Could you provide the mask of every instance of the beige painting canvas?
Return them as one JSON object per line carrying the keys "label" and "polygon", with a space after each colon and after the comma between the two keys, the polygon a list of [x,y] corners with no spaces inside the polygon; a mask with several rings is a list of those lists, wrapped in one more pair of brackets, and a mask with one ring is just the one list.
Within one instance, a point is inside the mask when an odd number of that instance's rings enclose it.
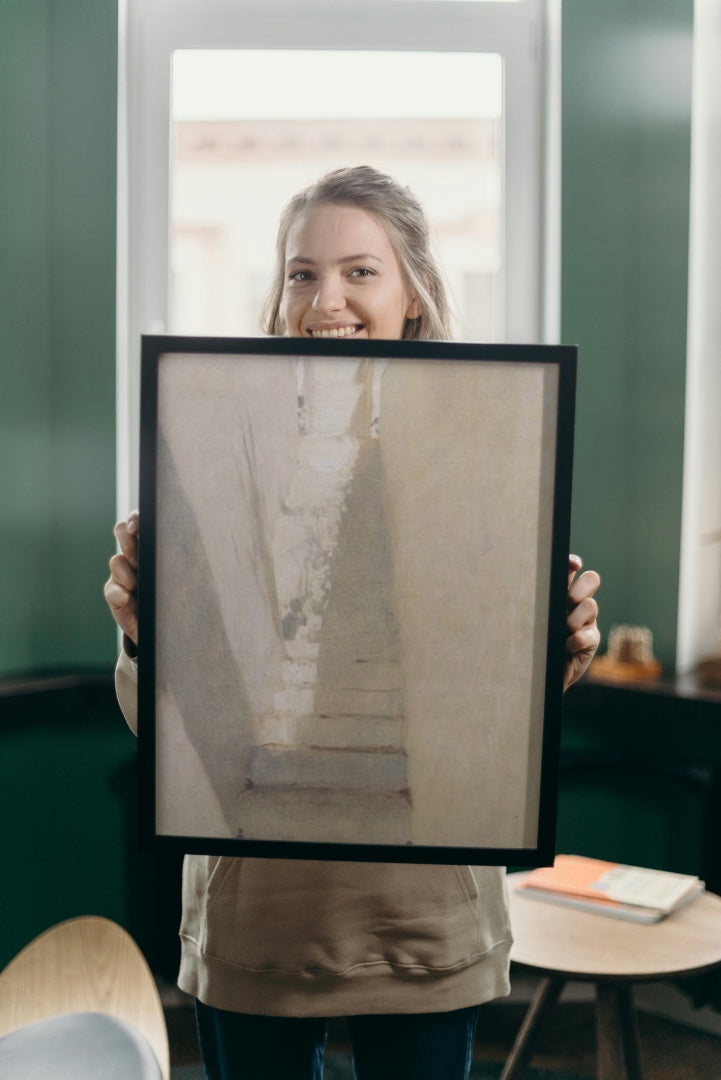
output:
{"label": "beige painting canvas", "polygon": [[558,367],[551,363],[437,358],[294,355],[290,342],[285,355],[186,352],[161,355],[157,367],[157,434],[155,467],[154,680],[155,828],[159,836],[407,847],[534,848],[538,837],[556,464]]}

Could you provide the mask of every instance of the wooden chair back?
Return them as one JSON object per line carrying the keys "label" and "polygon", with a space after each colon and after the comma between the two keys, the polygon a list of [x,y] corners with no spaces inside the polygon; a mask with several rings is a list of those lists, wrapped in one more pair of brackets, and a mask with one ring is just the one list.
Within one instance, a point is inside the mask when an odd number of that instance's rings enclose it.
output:
{"label": "wooden chair back", "polygon": [[112,1016],[131,1024],[145,1036],[157,1059],[164,1080],[169,1080],[170,1069],[167,1030],[162,1006],[154,979],[141,951],[127,932],[111,920],[95,916],[82,916],[55,925],[30,942],[0,973],[0,1037],[36,1021],[75,1012],[96,1012]]}

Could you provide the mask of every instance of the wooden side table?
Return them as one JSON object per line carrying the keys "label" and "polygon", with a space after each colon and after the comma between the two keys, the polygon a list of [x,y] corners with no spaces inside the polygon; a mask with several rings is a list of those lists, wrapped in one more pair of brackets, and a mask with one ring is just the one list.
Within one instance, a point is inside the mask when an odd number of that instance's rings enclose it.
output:
{"label": "wooden side table", "polygon": [[514,944],[511,953],[512,961],[543,975],[501,1075],[501,1080],[520,1080],[530,1060],[537,1032],[568,981],[594,982],[596,989],[596,1020],[599,1080],[642,1080],[637,1026],[632,997],[632,984],[699,974],[721,965],[721,898],[708,891],[657,924],[642,924],[590,913],[526,897],[516,887],[526,874],[508,874]]}

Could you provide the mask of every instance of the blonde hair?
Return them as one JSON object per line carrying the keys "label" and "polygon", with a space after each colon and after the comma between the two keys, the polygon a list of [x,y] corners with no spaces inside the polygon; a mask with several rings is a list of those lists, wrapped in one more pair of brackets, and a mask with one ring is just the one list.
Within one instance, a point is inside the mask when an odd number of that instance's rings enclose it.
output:
{"label": "blonde hair", "polygon": [[286,249],[288,234],[297,217],[307,209],[327,203],[358,207],[371,214],[385,227],[407,284],[420,302],[421,314],[416,318],[405,320],[401,338],[416,340],[447,340],[452,337],[451,313],[442,274],[431,252],[428,223],[423,208],[415,195],[390,177],[369,166],[355,166],[332,171],[293,197],[282,212],[278,228],[274,280],[264,308],[262,327],[267,334],[281,336],[287,331],[281,312],[284,289]]}

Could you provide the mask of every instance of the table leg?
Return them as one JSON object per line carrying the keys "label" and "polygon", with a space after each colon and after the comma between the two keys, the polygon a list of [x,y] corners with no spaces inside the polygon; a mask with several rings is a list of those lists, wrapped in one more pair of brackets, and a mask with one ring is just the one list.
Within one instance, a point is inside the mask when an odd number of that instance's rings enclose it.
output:
{"label": "table leg", "polygon": [[597,1009],[596,1013],[599,1080],[643,1080],[640,1061],[637,1021],[633,1006],[631,985],[627,983],[598,983],[596,988],[597,996]]}
{"label": "table leg", "polygon": [[500,1080],[520,1080],[530,1061],[535,1041],[542,1021],[557,1001],[566,979],[555,977],[549,977],[541,980],[537,988],[501,1074]]}

